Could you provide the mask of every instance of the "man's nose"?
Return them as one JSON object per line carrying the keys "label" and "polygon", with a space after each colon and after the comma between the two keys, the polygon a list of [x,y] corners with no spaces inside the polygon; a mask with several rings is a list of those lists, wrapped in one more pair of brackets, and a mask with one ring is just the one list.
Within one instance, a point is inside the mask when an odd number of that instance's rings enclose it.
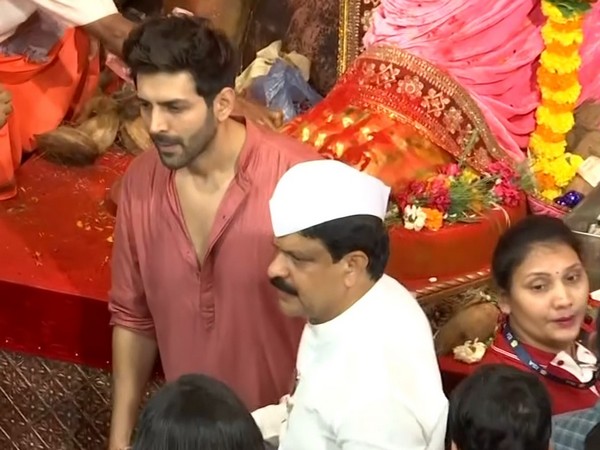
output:
{"label": "man's nose", "polygon": [[157,134],[166,133],[168,130],[167,122],[163,114],[155,107],[149,114],[148,127],[150,134]]}
{"label": "man's nose", "polygon": [[284,257],[279,251],[271,262],[268,267],[267,273],[270,279],[277,277],[285,278],[287,275],[287,270],[285,262]]}

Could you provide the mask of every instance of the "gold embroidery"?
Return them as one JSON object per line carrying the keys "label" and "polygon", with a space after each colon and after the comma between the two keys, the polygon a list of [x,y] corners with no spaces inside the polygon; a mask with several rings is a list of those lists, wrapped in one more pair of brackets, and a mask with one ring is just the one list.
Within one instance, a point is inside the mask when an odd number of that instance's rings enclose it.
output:
{"label": "gold embroidery", "polygon": [[462,124],[464,120],[462,113],[453,106],[452,106],[444,113],[443,120],[442,118],[444,124],[450,133],[456,133]]}
{"label": "gold embroidery", "polygon": [[373,20],[373,10],[367,10],[362,13],[362,16],[360,21],[362,26],[362,33],[366,33],[370,27]]}
{"label": "gold embroidery", "polygon": [[364,49],[362,41],[366,32],[370,26],[373,19],[373,10],[380,5],[381,0],[339,0],[338,50],[337,66],[338,72],[338,76],[342,75]]}
{"label": "gold embroidery", "polygon": [[426,96],[424,96],[421,104],[425,109],[428,114],[432,114],[436,117],[440,117],[442,113],[451,100],[444,96],[442,92],[439,92],[432,88],[428,92]]}
{"label": "gold embroidery", "polygon": [[[428,62],[395,47],[383,46],[375,46],[364,52],[344,74],[329,95],[329,104],[341,103],[358,110],[369,111],[378,111],[391,118],[411,125],[436,145],[444,149],[456,158],[466,156],[469,164],[478,171],[484,171],[492,160],[503,160],[512,165],[513,162],[497,143],[476,103],[462,87],[449,76]],[[473,149],[469,155],[465,155],[466,148]]]}
{"label": "gold embroidery", "polygon": [[339,0],[340,8],[339,17],[338,40],[338,62],[337,66],[338,76],[343,74],[351,63],[357,57],[361,50],[362,44],[362,36],[364,36],[360,24],[362,0]]}
{"label": "gold embroidery", "polygon": [[414,76],[406,75],[404,78],[398,81],[397,86],[396,92],[399,94],[405,94],[412,98],[418,97],[422,97],[423,93],[424,85],[420,80],[418,76]]}

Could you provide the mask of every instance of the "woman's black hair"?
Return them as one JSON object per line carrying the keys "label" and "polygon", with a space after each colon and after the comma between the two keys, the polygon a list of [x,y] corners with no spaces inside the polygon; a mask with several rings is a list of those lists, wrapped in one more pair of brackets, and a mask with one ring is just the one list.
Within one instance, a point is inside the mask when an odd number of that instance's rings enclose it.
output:
{"label": "woman's black hair", "polygon": [[532,215],[523,219],[508,229],[501,237],[495,249],[492,259],[492,274],[497,287],[506,292],[510,292],[514,273],[527,257],[534,246],[542,244],[562,244],[568,246],[576,252],[580,259],[582,259],[582,246],[576,235],[572,231],[562,220],[548,216]]}

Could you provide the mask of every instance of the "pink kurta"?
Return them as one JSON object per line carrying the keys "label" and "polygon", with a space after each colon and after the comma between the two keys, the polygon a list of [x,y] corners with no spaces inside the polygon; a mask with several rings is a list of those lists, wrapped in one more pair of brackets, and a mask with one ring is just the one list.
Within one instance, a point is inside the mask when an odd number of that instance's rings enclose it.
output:
{"label": "pink kurta", "polygon": [[269,132],[248,122],[246,142],[240,156],[238,171],[219,208],[210,236],[205,263],[199,268],[193,246],[187,235],[175,189],[173,173],[162,165],[155,151],[148,151],[134,161],[123,179],[115,236],[110,303],[112,323],[156,338],[167,381],[186,373],[201,372],[218,378],[234,389],[251,410],[275,402],[289,390],[303,321],[287,319],[279,310],[276,291],[269,283],[266,269],[274,256],[273,235],[268,207],[268,201],[280,176],[295,163],[318,158],[316,151],[292,138]]}
{"label": "pink kurta", "polygon": [[[367,47],[376,44],[392,44],[426,60],[446,71],[468,91],[478,104],[501,145],[519,161],[525,157],[521,149],[527,147],[529,137],[535,126],[535,111],[540,102],[536,81],[536,68],[544,45],[541,35],[541,28],[545,21],[541,11],[541,0],[381,0],[381,5],[374,11],[372,24],[363,40]],[[580,100],[600,99],[600,79],[597,75],[597,68],[600,61],[600,2],[587,15],[584,26],[584,42],[581,50],[583,62],[579,75],[583,90]]]}

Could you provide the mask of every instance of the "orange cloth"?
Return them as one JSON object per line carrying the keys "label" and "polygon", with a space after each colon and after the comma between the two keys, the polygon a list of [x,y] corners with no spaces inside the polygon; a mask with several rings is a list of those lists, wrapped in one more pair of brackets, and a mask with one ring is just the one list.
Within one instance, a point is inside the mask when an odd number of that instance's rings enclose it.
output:
{"label": "orange cloth", "polygon": [[35,135],[51,131],[57,127],[71,111],[75,111],[92,96],[98,84],[99,72],[99,57],[90,60],[90,40],[82,29],[71,28],[66,30],[63,39],[51,50],[45,63],[33,63],[20,56],[8,56],[0,55],[0,84],[12,94],[13,113],[9,117],[7,122],[0,130],[0,201],[16,195],[17,189],[15,171],[20,165],[23,153],[32,151],[35,147]]}

